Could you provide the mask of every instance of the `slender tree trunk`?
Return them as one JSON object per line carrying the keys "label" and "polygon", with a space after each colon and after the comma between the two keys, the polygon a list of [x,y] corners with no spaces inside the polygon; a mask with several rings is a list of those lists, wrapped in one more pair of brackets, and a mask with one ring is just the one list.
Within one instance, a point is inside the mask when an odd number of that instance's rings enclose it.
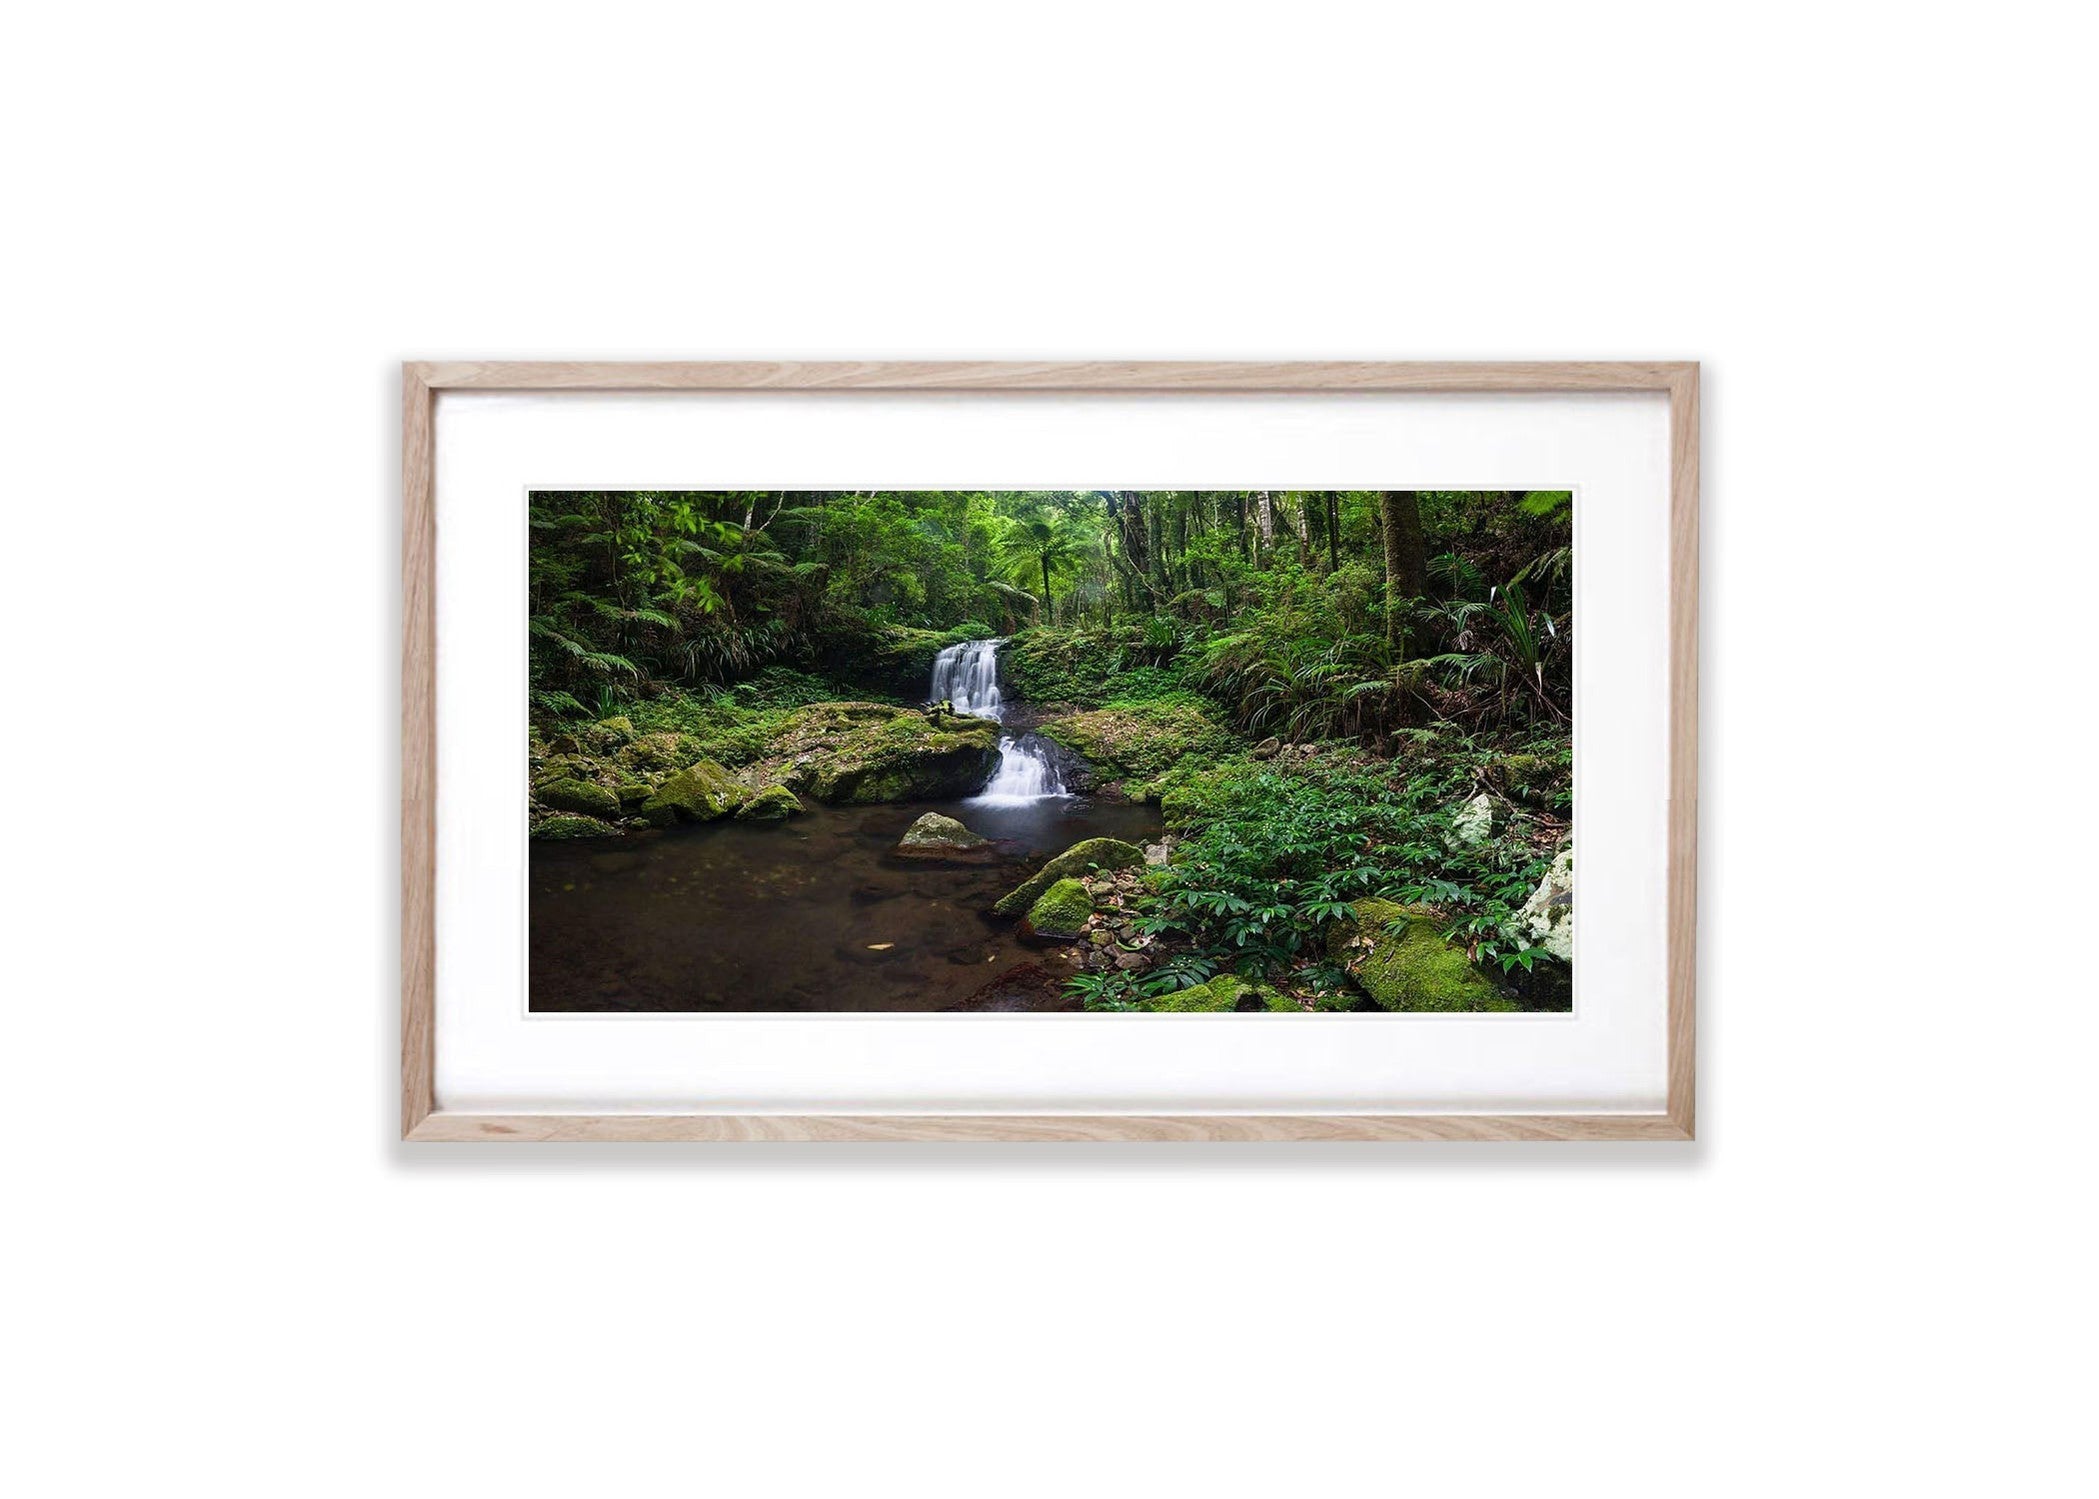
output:
{"label": "slender tree trunk", "polygon": [[1184,496],[1175,502],[1175,548],[1178,555],[1181,584],[1183,590],[1194,587],[1187,557],[1189,534],[1189,504]]}
{"label": "slender tree trunk", "polygon": [[1041,570],[1043,589],[1043,611],[1045,623],[1053,623],[1053,615],[1050,576],[1046,555],[1039,555],[1038,560]]}
{"label": "slender tree trunk", "polygon": [[1338,571],[1338,535],[1339,529],[1338,506],[1338,496],[1329,490],[1324,498],[1327,518],[1327,539],[1330,573]]}
{"label": "slender tree trunk", "polygon": [[1155,608],[1173,593],[1167,544],[1167,526],[1163,507],[1166,501],[1155,499],[1146,503],[1150,514],[1150,536],[1153,572],[1157,582],[1157,596],[1154,602]]}
{"label": "slender tree trunk", "polygon": [[1381,513],[1386,580],[1386,636],[1396,655],[1405,656],[1405,633],[1402,624],[1406,602],[1426,594],[1426,557],[1416,491],[1385,491],[1381,493]]}

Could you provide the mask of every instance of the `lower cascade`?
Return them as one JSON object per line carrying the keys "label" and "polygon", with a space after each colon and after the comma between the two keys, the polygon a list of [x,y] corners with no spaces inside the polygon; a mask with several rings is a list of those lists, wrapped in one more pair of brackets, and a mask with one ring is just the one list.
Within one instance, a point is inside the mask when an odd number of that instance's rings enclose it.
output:
{"label": "lower cascade", "polygon": [[[957,713],[1003,722],[1003,700],[998,681],[996,653],[1004,638],[965,642],[942,649],[934,660],[929,693],[933,702],[950,702]],[[968,800],[978,804],[1012,806],[1068,795],[1055,762],[1039,735],[1027,734],[1000,738],[1000,762],[992,779],[980,794]]]}

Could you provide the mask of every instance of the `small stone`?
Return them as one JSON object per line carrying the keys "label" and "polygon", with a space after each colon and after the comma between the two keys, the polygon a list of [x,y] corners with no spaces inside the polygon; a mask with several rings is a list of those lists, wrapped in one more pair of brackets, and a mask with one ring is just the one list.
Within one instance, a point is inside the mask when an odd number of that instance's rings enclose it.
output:
{"label": "small stone", "polygon": [[1561,960],[1572,961],[1573,918],[1572,847],[1570,842],[1559,849],[1549,870],[1518,913],[1517,918],[1531,941]]}
{"label": "small stone", "polygon": [[1474,847],[1485,842],[1492,829],[1494,812],[1492,799],[1484,791],[1469,801],[1454,815],[1450,842],[1457,847]]}
{"label": "small stone", "polygon": [[784,786],[775,784],[758,791],[736,813],[737,819],[747,821],[775,821],[803,813],[805,809],[796,794]]}

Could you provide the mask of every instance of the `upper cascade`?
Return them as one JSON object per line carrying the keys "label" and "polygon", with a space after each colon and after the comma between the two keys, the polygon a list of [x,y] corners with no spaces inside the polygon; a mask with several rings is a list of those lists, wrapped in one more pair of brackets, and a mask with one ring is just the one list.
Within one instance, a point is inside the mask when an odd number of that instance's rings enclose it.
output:
{"label": "upper cascade", "polygon": [[1005,641],[1001,638],[965,642],[942,649],[935,658],[931,678],[931,701],[951,703],[956,713],[997,720],[1002,718],[1003,702],[998,679],[997,650]]}

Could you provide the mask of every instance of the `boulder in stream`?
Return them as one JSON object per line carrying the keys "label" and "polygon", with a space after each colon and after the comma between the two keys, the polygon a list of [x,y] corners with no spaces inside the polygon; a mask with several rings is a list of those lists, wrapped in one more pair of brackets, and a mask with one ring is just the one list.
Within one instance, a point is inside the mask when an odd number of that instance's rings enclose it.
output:
{"label": "boulder in stream", "polygon": [[642,805],[640,814],[655,826],[668,826],[675,822],[705,822],[721,818],[741,808],[753,794],[717,763],[703,758],[664,781]]}
{"label": "boulder in stream", "polygon": [[619,829],[587,816],[559,814],[538,819],[530,825],[530,836],[539,839],[559,840],[585,838],[608,838],[622,836]]}
{"label": "boulder in stream", "polygon": [[806,809],[794,792],[783,786],[773,785],[757,792],[735,813],[738,820],[755,821],[777,821],[793,815],[802,814]]}
{"label": "boulder in stream", "polygon": [[538,800],[551,809],[602,818],[615,817],[620,811],[621,799],[618,793],[592,782],[570,777],[562,777],[541,783],[533,792]]}
{"label": "boulder in stream", "polygon": [[1034,876],[994,904],[992,913],[1004,916],[1025,915],[1049,889],[1060,880],[1084,875],[1090,866],[1112,871],[1140,867],[1145,863],[1145,852],[1138,846],[1116,839],[1103,837],[1085,840],[1072,846],[1046,863]]}
{"label": "boulder in stream", "polygon": [[994,842],[978,834],[956,819],[937,813],[925,813],[914,822],[890,852],[898,858],[951,862],[982,862],[997,855]]}

